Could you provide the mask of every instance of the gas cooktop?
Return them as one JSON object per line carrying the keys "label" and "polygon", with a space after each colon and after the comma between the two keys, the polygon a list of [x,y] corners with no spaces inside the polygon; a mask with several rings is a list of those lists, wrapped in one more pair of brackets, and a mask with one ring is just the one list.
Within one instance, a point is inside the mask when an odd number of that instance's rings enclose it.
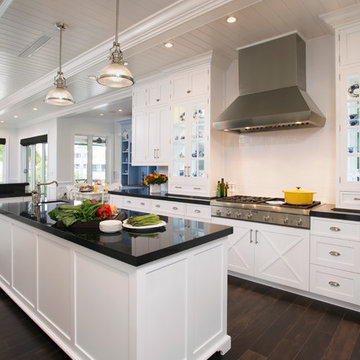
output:
{"label": "gas cooktop", "polygon": [[265,223],[302,228],[310,228],[310,209],[320,204],[320,201],[315,201],[311,204],[305,205],[294,205],[285,203],[283,198],[262,197],[241,195],[236,195],[228,197],[220,198],[211,201],[211,210],[212,216]]}

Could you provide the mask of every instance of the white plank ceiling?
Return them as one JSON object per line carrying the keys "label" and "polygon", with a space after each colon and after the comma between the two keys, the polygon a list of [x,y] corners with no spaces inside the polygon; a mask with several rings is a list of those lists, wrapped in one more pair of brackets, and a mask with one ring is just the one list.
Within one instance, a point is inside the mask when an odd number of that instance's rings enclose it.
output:
{"label": "white plank ceiling", "polygon": [[[64,20],[71,28],[64,33],[64,61],[68,61],[112,36],[114,29],[114,0],[64,0],[60,1],[38,0],[14,0],[0,19],[0,99],[9,95],[53,70],[55,76],[58,57],[58,35],[53,24],[59,20]],[[147,46],[135,47],[126,51],[126,57],[129,61],[129,66],[136,79],[149,74],[153,74],[160,69],[173,63],[214,49],[230,60],[235,59],[237,55],[236,49],[240,47],[289,32],[297,30],[306,40],[330,34],[331,30],[318,16],[350,5],[359,4],[360,0],[264,0],[252,6],[231,13],[238,18],[237,23],[229,25],[225,21],[225,15],[204,25],[189,27],[190,31],[179,31],[177,36],[173,36],[174,32],[162,34],[153,41],[149,40]],[[48,114],[55,114],[58,109],[42,102],[47,91],[43,91],[5,111],[0,117],[4,122],[1,126],[19,126],[25,122],[41,118]],[[121,15],[120,19],[121,29],[125,29],[161,9],[176,2],[169,0],[120,0]],[[102,62],[73,76],[68,79],[69,89],[78,103],[113,90],[99,86],[94,80],[89,80],[88,75],[97,73],[106,62]],[[54,38],[30,58],[23,59],[16,55],[44,33]],[[170,38],[174,41],[174,48],[165,49],[162,42]],[[103,111],[113,111],[119,105],[115,103],[113,107]],[[17,119],[12,118],[14,114],[20,115]],[[131,99],[127,99],[127,110]],[[37,107],[39,111],[33,111],[32,107]],[[94,116],[93,109],[89,115]]]}

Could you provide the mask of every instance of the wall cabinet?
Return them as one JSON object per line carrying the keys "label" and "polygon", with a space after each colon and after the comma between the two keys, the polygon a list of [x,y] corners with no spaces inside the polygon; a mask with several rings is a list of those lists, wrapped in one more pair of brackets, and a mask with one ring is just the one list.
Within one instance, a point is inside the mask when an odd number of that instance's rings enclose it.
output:
{"label": "wall cabinet", "polygon": [[133,152],[132,165],[168,165],[169,160],[170,138],[169,132],[170,126],[170,109],[169,80],[159,80],[147,85],[146,84],[139,87],[135,87],[133,93],[133,111],[132,130]]}
{"label": "wall cabinet", "polygon": [[338,181],[337,188],[337,207],[341,208],[360,209],[360,120],[359,116],[360,84],[360,52],[359,48],[360,36],[360,24],[338,28],[336,31],[336,67],[337,77],[336,88],[337,142]]}
{"label": "wall cabinet", "polygon": [[309,290],[309,230],[291,228],[233,220],[213,218],[212,222],[234,227],[234,232],[229,238],[229,248],[228,253],[229,265],[228,269],[237,273],[253,276],[265,280],[303,290]]}

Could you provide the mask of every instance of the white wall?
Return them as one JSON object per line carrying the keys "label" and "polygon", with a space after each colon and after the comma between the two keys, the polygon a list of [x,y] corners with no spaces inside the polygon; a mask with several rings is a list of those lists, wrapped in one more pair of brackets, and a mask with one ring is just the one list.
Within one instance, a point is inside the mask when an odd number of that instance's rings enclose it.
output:
{"label": "white wall", "polygon": [[57,152],[57,173],[59,181],[65,183],[73,183],[74,145],[74,135],[77,134],[104,136],[109,136],[109,141],[108,145],[110,150],[110,168],[114,158],[113,147],[114,123],[109,121],[105,121],[105,119],[89,120],[74,118],[67,118],[65,119],[58,119],[57,130],[58,137]]}
{"label": "white wall", "polygon": [[5,177],[4,182],[11,183],[21,181],[18,177],[18,160],[17,153],[18,149],[17,129],[0,129],[0,137],[6,139],[6,156],[4,160],[5,164]]}
{"label": "white wall", "polygon": [[[307,91],[326,117],[326,123],[324,128],[316,128],[275,131],[242,135],[226,134],[225,139],[225,159],[226,163],[225,178],[238,186],[236,190],[238,194],[271,196],[282,197],[282,189],[293,189],[297,186],[310,190],[316,191],[315,200],[330,203],[335,203],[335,190],[336,166],[335,153],[336,149],[335,134],[335,60],[334,37],[330,35],[308,41],[306,45]],[[238,76],[237,61],[233,61],[227,72],[226,100],[229,105],[238,95]]]}

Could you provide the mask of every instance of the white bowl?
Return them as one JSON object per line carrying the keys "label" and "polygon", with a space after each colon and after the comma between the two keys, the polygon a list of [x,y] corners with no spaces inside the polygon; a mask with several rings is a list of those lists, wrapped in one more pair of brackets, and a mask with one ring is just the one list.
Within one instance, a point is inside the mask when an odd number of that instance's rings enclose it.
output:
{"label": "white bowl", "polygon": [[112,233],[120,231],[122,228],[122,222],[119,220],[104,220],[99,223],[99,227],[100,231],[107,233]]}

